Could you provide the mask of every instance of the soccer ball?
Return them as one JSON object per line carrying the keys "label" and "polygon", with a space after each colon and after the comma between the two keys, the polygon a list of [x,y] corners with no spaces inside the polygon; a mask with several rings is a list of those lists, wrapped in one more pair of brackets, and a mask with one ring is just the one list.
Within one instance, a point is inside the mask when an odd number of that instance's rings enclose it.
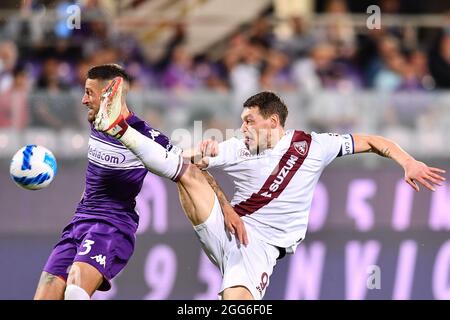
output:
{"label": "soccer ball", "polygon": [[30,190],[38,190],[47,187],[53,180],[57,172],[57,165],[56,160],[52,152],[42,146],[36,145],[27,145],[16,152],[12,159],[10,166],[10,175],[13,181],[20,187]]}

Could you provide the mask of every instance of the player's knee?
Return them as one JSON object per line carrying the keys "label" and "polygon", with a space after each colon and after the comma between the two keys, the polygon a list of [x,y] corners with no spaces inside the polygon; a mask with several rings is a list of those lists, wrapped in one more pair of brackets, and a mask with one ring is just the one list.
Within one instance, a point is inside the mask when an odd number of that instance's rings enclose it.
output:
{"label": "player's knee", "polygon": [[90,300],[90,297],[88,293],[82,288],[78,286],[73,284],[69,284],[66,288],[64,295],[64,299],[67,300]]}
{"label": "player's knee", "polygon": [[186,164],[185,169],[182,175],[179,180],[181,183],[186,184],[192,183],[196,181],[199,177],[199,175],[201,175],[200,169],[199,169],[193,164]]}
{"label": "player's knee", "polygon": [[232,287],[226,288],[222,293],[222,299],[225,300],[253,300],[255,299],[249,289],[244,286],[234,286]]}

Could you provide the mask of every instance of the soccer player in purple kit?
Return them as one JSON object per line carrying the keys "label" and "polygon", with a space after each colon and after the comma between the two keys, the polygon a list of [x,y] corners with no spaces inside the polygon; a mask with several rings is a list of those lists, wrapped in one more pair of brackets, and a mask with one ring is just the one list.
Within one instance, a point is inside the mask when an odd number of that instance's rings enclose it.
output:
{"label": "soccer player in purple kit", "polygon": [[[137,157],[117,140],[105,133],[95,130],[92,124],[107,93],[102,90],[113,78],[120,77],[125,80],[122,88],[121,113],[131,127],[158,143],[170,153],[181,155],[181,150],[173,146],[168,138],[129,111],[125,99],[129,86],[129,76],[121,66],[114,64],[94,66],[88,71],[82,103],[88,108],[88,120],[91,124],[87,167],[84,192],[71,221],[63,230],[60,241],[56,244],[45,265],[35,294],[34,299],[47,299],[88,300],[96,290],[107,291],[111,288],[110,280],[124,268],[134,251],[135,235],[138,225],[139,217],[135,210],[135,198],[140,191],[145,177],[148,171]],[[172,178],[175,182],[181,172],[181,168]]]}

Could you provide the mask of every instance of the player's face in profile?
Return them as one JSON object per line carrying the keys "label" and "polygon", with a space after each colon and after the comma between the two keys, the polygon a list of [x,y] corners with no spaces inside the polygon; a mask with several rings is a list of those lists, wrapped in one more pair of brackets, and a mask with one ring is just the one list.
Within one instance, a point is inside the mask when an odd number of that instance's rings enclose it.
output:
{"label": "player's face in profile", "polygon": [[88,108],[88,121],[92,123],[95,119],[95,117],[98,112],[100,104],[100,100],[102,88],[102,83],[95,79],[90,79],[88,78],[85,83],[85,91],[84,95],[82,99],[82,103]]}
{"label": "player's face in profile", "polygon": [[266,119],[262,116],[259,110],[259,107],[253,107],[249,108],[245,108],[241,115],[242,121],[241,131],[243,132],[244,136],[244,142],[247,147],[251,153],[257,153],[262,151],[266,149],[268,145],[269,136],[271,128],[271,122],[270,118]]}

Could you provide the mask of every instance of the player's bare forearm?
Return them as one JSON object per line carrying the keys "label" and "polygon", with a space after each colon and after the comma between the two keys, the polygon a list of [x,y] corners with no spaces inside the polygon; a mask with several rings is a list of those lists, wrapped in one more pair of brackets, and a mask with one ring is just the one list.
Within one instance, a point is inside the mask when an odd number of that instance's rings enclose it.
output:
{"label": "player's bare forearm", "polygon": [[441,169],[427,166],[426,164],[415,159],[399,146],[398,144],[391,140],[380,136],[364,135],[355,134],[353,136],[355,147],[354,149],[355,153],[369,152],[373,152],[381,156],[393,159],[395,161],[402,166],[405,172],[405,181],[418,192],[419,190],[418,182],[430,190],[435,191],[435,185],[441,186],[443,181],[447,180],[441,175],[446,171]]}
{"label": "player's bare forearm", "polygon": [[368,152],[372,152],[384,157],[393,159],[395,161],[404,168],[407,162],[415,159],[398,145],[398,144],[391,140],[381,136],[367,135],[360,135],[356,134],[353,135],[355,146],[355,153]]}
{"label": "player's bare forearm", "polygon": [[216,194],[224,216],[224,220],[226,229],[231,233],[236,235],[240,243],[246,245],[248,244],[248,240],[244,224],[227,199],[223,191],[217,183],[213,176],[207,171],[202,171],[202,172],[208,183]]}

